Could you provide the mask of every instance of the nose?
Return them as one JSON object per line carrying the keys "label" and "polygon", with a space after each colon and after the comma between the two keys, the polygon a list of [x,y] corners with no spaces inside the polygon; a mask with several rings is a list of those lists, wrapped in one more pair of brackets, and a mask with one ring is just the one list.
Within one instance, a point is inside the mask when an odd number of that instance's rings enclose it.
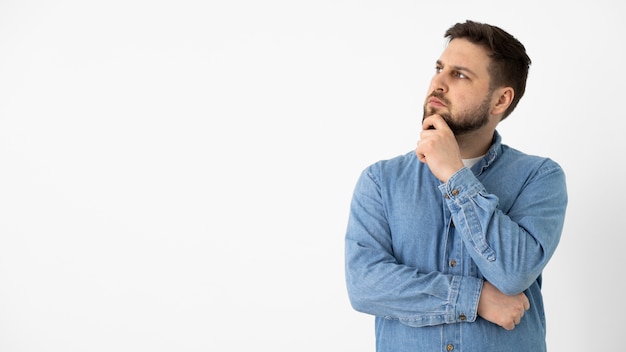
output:
{"label": "nose", "polygon": [[439,72],[435,74],[431,80],[430,88],[430,92],[438,91],[442,93],[446,93],[448,90],[448,85],[444,75],[443,72]]}

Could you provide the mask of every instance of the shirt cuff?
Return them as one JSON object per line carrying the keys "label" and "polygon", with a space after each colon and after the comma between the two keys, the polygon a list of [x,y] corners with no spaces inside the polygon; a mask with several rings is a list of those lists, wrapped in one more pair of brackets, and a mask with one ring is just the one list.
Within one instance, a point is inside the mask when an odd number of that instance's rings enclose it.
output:
{"label": "shirt cuff", "polygon": [[451,312],[448,323],[474,322],[477,317],[478,304],[482,290],[483,284],[483,280],[475,277],[458,276],[454,278],[458,284],[458,289],[453,291],[457,293],[457,297],[453,297],[453,302],[456,301],[454,305],[454,312]]}
{"label": "shirt cuff", "polygon": [[463,167],[449,178],[448,182],[439,185],[439,188],[444,197],[448,200],[455,203],[468,198],[482,191],[484,188],[469,168]]}

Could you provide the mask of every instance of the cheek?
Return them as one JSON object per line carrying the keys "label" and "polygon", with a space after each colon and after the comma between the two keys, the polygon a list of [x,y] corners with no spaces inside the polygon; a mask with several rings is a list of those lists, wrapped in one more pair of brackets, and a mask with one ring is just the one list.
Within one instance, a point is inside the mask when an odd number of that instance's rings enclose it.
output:
{"label": "cheek", "polygon": [[457,113],[462,112],[468,109],[469,106],[471,106],[471,99],[467,99],[469,98],[465,96],[460,96],[456,95],[458,96],[450,96],[449,99],[449,103],[448,107],[451,111],[453,113]]}
{"label": "cheek", "polygon": [[477,96],[463,95],[457,95],[459,96],[450,97],[452,109],[460,112],[465,111],[470,111],[475,109],[476,107],[481,106],[484,100]]}

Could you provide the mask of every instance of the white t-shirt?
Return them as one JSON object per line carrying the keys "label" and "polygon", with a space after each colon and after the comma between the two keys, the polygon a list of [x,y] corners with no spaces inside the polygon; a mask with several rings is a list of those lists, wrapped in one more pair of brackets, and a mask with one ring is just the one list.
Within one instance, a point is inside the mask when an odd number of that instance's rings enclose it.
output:
{"label": "white t-shirt", "polygon": [[462,160],[464,164],[467,168],[470,168],[475,164],[481,159],[485,156],[483,155],[478,157],[467,159],[462,159]]}

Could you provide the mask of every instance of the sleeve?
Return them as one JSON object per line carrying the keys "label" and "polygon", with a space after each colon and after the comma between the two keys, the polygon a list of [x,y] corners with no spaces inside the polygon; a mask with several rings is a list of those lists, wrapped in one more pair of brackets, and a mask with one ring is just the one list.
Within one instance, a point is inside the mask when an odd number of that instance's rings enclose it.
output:
{"label": "sleeve", "polygon": [[450,178],[448,182],[439,186],[457,229],[461,231],[463,241],[471,256],[485,278],[505,294],[513,295],[524,291],[538,278],[556,249],[563,228],[567,199],[565,176],[560,166],[548,159],[524,184],[520,189],[511,208],[505,214],[498,208],[499,198],[494,194],[489,194],[480,182],[469,169],[463,168]]}
{"label": "sleeve", "polygon": [[470,322],[476,320],[478,301],[482,288],[482,279],[473,277],[446,275],[439,272],[420,272],[415,268],[398,263],[393,254],[390,228],[387,221],[379,185],[375,178],[375,168],[372,167],[362,173],[355,188],[350,208],[350,213],[345,240],[345,269],[348,293],[353,308],[358,311],[389,319],[396,319],[409,326],[423,326],[462,322]]}

